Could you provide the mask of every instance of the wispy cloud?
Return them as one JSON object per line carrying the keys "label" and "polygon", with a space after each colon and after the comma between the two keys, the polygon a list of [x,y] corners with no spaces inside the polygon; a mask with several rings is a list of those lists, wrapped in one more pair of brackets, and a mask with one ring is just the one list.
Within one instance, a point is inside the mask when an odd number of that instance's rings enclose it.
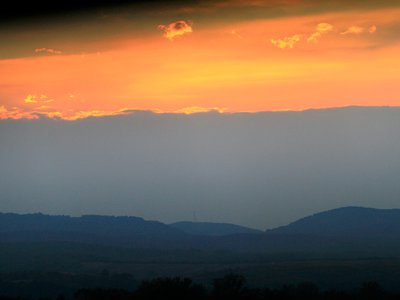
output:
{"label": "wispy cloud", "polygon": [[322,36],[323,35],[333,31],[334,27],[334,26],[328,23],[319,23],[316,27],[314,32],[308,35],[306,34],[296,34],[289,36],[277,39],[272,39],[270,40],[272,44],[281,49],[290,49],[294,48],[295,44],[296,44],[302,40],[305,39],[310,43],[316,43]]}
{"label": "wispy cloud", "polygon": [[35,53],[41,53],[58,54],[62,54],[62,51],[50,48],[36,48],[35,51]]}
{"label": "wispy cloud", "polygon": [[167,25],[159,25],[158,28],[164,32],[164,37],[170,40],[172,40],[176,38],[177,37],[185,35],[193,32],[193,29],[191,25],[185,21],[181,20],[182,21],[177,21],[169,24]]}
{"label": "wispy cloud", "polygon": [[296,43],[297,43],[301,40],[302,36],[303,35],[297,34],[291,36],[278,39],[271,39],[271,43],[279,48],[283,49],[287,48],[292,49]]}
{"label": "wispy cloud", "polygon": [[376,32],[377,31],[377,27],[374,25],[373,25],[369,27],[354,26],[350,26],[346,31],[340,33],[341,35],[356,34],[368,33],[372,34]]}
{"label": "wispy cloud", "polygon": [[[72,121],[94,117],[102,117],[132,114],[141,110],[122,108],[124,109],[110,110],[91,110],[83,111],[85,110],[69,111],[59,111],[48,106],[41,106],[30,110],[26,108],[14,107],[10,109],[3,105],[0,108],[0,120],[13,119],[39,119],[43,118],[64,120],[68,121]],[[154,113],[166,113],[189,114],[212,112],[213,111],[221,113],[227,112],[225,108],[217,107],[211,107],[211,108],[196,106],[192,106],[172,111],[152,110],[150,111]]]}
{"label": "wispy cloud", "polygon": [[54,99],[52,99],[47,96],[42,94],[43,95],[37,95],[29,94],[29,96],[28,94],[24,100],[24,102],[28,104],[45,103],[49,103],[54,101]]}
{"label": "wispy cloud", "polygon": [[333,31],[334,27],[334,26],[328,23],[319,23],[316,27],[315,32],[312,33],[307,39],[308,42],[315,43],[325,34],[330,32]]}
{"label": "wispy cloud", "polygon": [[49,107],[43,107],[43,106],[36,108],[33,110],[27,110],[22,108],[16,107],[11,108],[13,109],[8,109],[4,106],[0,106],[0,119],[37,119],[44,118],[55,119],[59,119],[71,121],[92,117],[99,117],[119,115],[129,114],[130,112],[125,109],[121,110],[101,110],[79,111],[62,112],[55,110],[53,110]]}

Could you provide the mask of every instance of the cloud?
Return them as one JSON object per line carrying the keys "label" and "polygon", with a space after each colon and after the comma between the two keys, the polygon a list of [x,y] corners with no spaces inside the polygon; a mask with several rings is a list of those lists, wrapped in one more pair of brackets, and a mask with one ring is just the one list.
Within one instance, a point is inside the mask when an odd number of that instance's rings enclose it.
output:
{"label": "cloud", "polygon": [[[303,38],[307,37],[307,43],[316,43],[322,36],[326,34],[334,31],[334,25],[327,23],[319,23],[316,27],[314,32],[308,36],[304,34],[297,34],[290,36],[278,39],[271,39],[271,43],[277,47],[281,49],[286,49],[286,48],[290,49],[294,48],[295,44],[302,40]],[[348,29],[343,32],[340,32],[340,35],[357,34],[367,33],[374,34],[377,30],[377,26],[373,25],[369,27],[353,26],[348,27]]]}
{"label": "cloud", "polygon": [[48,97],[49,96],[43,95],[43,94],[39,96],[30,94],[29,95],[28,94],[24,100],[24,102],[29,104],[44,103],[49,103],[54,101],[55,100]]}
{"label": "cloud", "polygon": [[177,21],[172,23],[168,25],[159,25],[158,28],[164,32],[164,37],[170,40],[172,40],[179,36],[182,36],[193,32],[192,26],[185,21],[181,20],[182,21]]}
{"label": "cloud", "polygon": [[0,120],[3,119],[37,119],[38,117],[33,115],[31,112],[28,112],[21,109],[17,107],[15,107],[10,110],[8,109],[4,106],[0,106]]}
{"label": "cloud", "polygon": [[[290,49],[294,48],[295,44],[302,40],[306,35],[302,34],[294,34],[294,35],[277,39],[271,39],[271,43],[277,47],[281,49],[286,49],[286,48]],[[307,37],[307,42],[309,42],[316,43],[321,36],[334,30],[334,26],[328,23],[319,23],[316,27],[314,32]]]}
{"label": "cloud", "polygon": [[296,34],[291,36],[278,39],[271,39],[271,43],[281,49],[283,49],[287,48],[292,49],[296,43],[300,41],[302,36],[303,35]]}
{"label": "cloud", "polygon": [[319,32],[323,33],[325,32],[329,32],[333,30],[334,26],[328,23],[319,23],[316,28],[316,31]]}
{"label": "cloud", "polygon": [[332,31],[333,31],[334,27],[334,26],[328,23],[319,23],[316,27],[315,32],[310,35],[307,39],[308,42],[316,43],[321,37],[323,35]]}
{"label": "cloud", "polygon": [[12,109],[7,109],[7,107],[3,105],[4,106],[0,106],[0,119],[39,119],[43,118],[56,119],[60,119],[64,120],[71,121],[93,117],[100,117],[130,114],[132,112],[126,109],[114,110],[101,110],[79,111],[72,111],[62,112],[48,106],[43,106],[37,107],[31,110],[17,107],[13,107]]}
{"label": "cloud", "polygon": [[98,117],[111,116],[127,114],[130,113],[124,110],[112,110],[108,111],[102,110],[92,110],[90,111],[78,111],[69,116],[66,116],[62,115],[61,118],[65,120],[75,120],[82,119],[90,117]]}
{"label": "cloud", "polygon": [[[69,121],[73,121],[93,117],[102,117],[123,115],[127,115],[143,111],[141,110],[124,108],[116,110],[106,110],[70,111],[62,112],[48,106],[43,106],[37,107],[31,110],[17,107],[13,107],[12,109],[7,109],[4,105],[0,107],[0,120],[9,119],[41,119],[45,118],[52,119],[57,119]],[[191,114],[199,113],[214,112],[222,113],[226,112],[226,108],[214,107],[209,108],[197,106],[187,107],[173,111],[150,110],[144,112],[159,113],[161,114],[166,113]]]}
{"label": "cloud", "polygon": [[367,28],[365,27],[355,26],[351,26],[345,31],[340,33],[341,35],[356,34],[368,33],[372,34],[376,32],[377,31],[377,27],[374,25],[371,26]]}
{"label": "cloud", "polygon": [[58,54],[62,54],[62,51],[49,48],[36,48],[35,51],[37,53],[41,53]]}
{"label": "cloud", "polygon": [[226,110],[225,108],[221,108],[217,107],[208,108],[196,106],[190,106],[192,107],[187,107],[174,111],[174,113],[192,114],[197,113],[201,113],[215,111],[221,113],[225,112]]}

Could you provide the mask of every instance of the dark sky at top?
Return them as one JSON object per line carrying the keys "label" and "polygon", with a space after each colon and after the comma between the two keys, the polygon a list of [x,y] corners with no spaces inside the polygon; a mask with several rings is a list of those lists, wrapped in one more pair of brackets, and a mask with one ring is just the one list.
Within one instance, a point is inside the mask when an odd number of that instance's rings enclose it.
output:
{"label": "dark sky at top", "polygon": [[0,9],[0,23],[5,23],[35,20],[39,21],[43,19],[60,17],[99,10],[116,8],[127,5],[135,6],[138,9],[158,9],[166,6],[187,5],[194,4],[199,1],[190,0],[188,1],[177,0],[171,1],[155,0],[151,1],[141,0],[88,0],[50,1],[12,1],[2,2]]}

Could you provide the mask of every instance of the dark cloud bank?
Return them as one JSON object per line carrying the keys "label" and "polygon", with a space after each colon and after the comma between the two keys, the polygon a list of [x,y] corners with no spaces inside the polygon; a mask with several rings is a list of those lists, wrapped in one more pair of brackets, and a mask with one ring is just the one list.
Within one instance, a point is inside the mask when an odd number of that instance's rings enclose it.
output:
{"label": "dark cloud bank", "polygon": [[228,114],[208,113],[189,115],[136,112],[125,116],[94,118],[71,122],[58,120],[0,120],[0,187],[1,193],[0,212],[41,212],[55,214],[95,214],[134,215],[166,222],[192,220],[194,211],[199,221],[231,222],[265,229],[284,224],[314,212],[347,205],[399,208],[400,184],[400,108],[350,108],[294,112],[277,112]]}

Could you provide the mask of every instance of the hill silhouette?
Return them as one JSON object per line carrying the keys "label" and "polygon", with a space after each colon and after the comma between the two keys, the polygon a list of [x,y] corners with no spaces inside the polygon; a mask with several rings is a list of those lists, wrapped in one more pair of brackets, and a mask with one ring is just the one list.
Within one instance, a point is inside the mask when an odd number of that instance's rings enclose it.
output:
{"label": "hill silhouette", "polygon": [[136,217],[88,216],[76,217],[35,214],[20,215],[16,214],[0,214],[0,243],[63,242],[81,243],[117,247],[125,247],[141,249],[188,250],[212,251],[221,250],[233,252],[271,254],[306,253],[319,255],[341,253],[351,253],[382,256],[399,256],[400,244],[400,210],[394,209],[387,210],[357,207],[345,207],[315,214],[299,220],[288,225],[269,230],[263,233],[256,234],[251,230],[232,224],[217,224],[207,223],[203,224],[183,223],[168,225],[154,221],[149,221]]}
{"label": "hill silhouette", "polygon": [[47,242],[51,241],[64,242],[76,242],[95,243],[115,245],[119,246],[123,244],[127,246],[136,247],[161,247],[177,240],[182,240],[186,234],[182,232],[157,221],[148,221],[138,217],[122,217],[89,215],[85,215],[81,217],[59,216],[52,216],[39,213],[35,214],[27,214],[23,215],[11,213],[0,213],[0,237],[2,242]]}
{"label": "hill silhouette", "polygon": [[400,209],[379,209],[360,207],[343,207],[315,214],[298,220],[288,225],[266,231],[267,233],[282,234],[293,234],[331,236],[366,237],[398,237],[400,233]]}
{"label": "hill silhouette", "polygon": [[199,222],[181,221],[183,222],[178,222],[170,224],[171,227],[176,228],[185,232],[189,234],[197,235],[212,236],[220,236],[236,234],[259,234],[263,231],[255,229],[233,224],[225,223]]}

